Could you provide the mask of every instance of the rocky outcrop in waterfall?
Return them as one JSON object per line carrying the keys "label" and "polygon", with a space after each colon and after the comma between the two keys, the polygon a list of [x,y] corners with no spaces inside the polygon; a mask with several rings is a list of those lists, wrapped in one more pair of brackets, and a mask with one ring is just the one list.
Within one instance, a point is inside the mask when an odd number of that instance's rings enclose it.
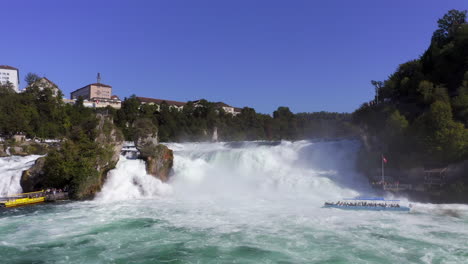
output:
{"label": "rocky outcrop in waterfall", "polygon": [[39,190],[44,187],[43,180],[44,182],[44,169],[45,157],[42,157],[37,159],[32,167],[22,172],[22,175],[20,180],[20,184],[24,192],[30,192]]}
{"label": "rocky outcrop in waterfall", "polygon": [[134,142],[137,149],[139,150],[141,159],[145,160],[147,173],[159,179],[164,182],[169,179],[173,165],[173,151],[166,146],[158,143],[158,132],[157,128],[150,119],[138,119],[133,125],[135,133],[134,138]]}
{"label": "rocky outcrop in waterfall", "polygon": [[123,144],[123,136],[120,130],[116,128],[111,119],[106,116],[98,114],[92,122],[96,122],[94,129],[88,130],[84,130],[81,126],[74,129],[70,138],[64,140],[59,149],[50,151],[46,157],[37,161],[35,165],[30,169],[24,172],[21,179],[21,184],[23,191],[27,192],[49,187],[58,188],[63,188],[68,187],[70,191],[70,198],[75,199],[88,199],[93,198],[95,194],[101,190],[109,170],[113,169],[118,162]]}
{"label": "rocky outcrop in waterfall", "polygon": [[106,179],[108,171],[114,169],[119,159],[124,140],[123,136],[120,130],[114,125],[112,120],[106,116],[97,114],[97,117],[99,121],[98,125],[96,129],[97,135],[94,142],[97,146],[97,155],[91,160],[91,164],[97,172],[93,175],[96,177],[88,177],[79,184],[78,183],[77,188],[71,188],[71,196],[76,199],[88,199],[93,198],[96,193],[100,191]]}
{"label": "rocky outcrop in waterfall", "polygon": [[99,121],[97,128],[98,134],[95,140],[96,143],[104,149],[108,148],[111,150],[111,154],[110,159],[102,161],[102,164],[98,164],[98,168],[101,167],[107,170],[113,169],[118,161],[120,156],[121,151],[124,143],[124,138],[122,132],[114,125],[112,120],[102,115],[98,115]]}
{"label": "rocky outcrop in waterfall", "polygon": [[140,157],[145,160],[146,164],[146,169],[147,173],[154,176],[164,182],[168,180],[171,174],[173,163],[174,156],[173,155],[173,151],[166,146],[161,144],[156,145],[148,144],[140,149]]}
{"label": "rocky outcrop in waterfall", "polygon": [[9,156],[6,150],[7,149],[5,145],[4,144],[0,144],[0,157],[5,157]]}

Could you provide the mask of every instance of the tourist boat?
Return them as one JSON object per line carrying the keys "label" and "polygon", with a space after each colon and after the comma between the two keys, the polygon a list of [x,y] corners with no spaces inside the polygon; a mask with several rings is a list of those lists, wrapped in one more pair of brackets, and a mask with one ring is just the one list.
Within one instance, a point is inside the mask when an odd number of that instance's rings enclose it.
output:
{"label": "tourist boat", "polygon": [[355,198],[351,199],[343,199],[343,201],[339,201],[335,203],[326,202],[322,208],[335,208],[345,210],[360,210],[381,211],[395,211],[406,212],[410,211],[410,207],[402,206],[399,204],[399,200],[386,200],[383,198]]}
{"label": "tourist boat", "polygon": [[0,201],[0,207],[8,207],[6,208],[21,206],[40,203],[45,202],[45,198],[43,190],[38,192],[34,192],[17,194],[7,197],[2,197]]}

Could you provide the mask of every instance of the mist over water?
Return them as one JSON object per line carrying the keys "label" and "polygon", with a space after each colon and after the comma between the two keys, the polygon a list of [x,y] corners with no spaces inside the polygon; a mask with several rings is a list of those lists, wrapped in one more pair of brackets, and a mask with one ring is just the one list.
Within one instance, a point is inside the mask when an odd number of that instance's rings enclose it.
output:
{"label": "mist over water", "polygon": [[[300,200],[304,203],[322,204],[323,199],[338,199],[344,196],[353,196],[359,193],[354,189],[360,189],[367,184],[364,179],[353,174],[343,173],[352,166],[353,158],[332,161],[334,155],[340,155],[352,157],[356,144],[348,142],[346,148],[339,142],[314,143],[303,141],[297,143],[285,142],[273,146],[249,142],[233,147],[228,144],[188,144],[180,145],[174,144],[169,146],[175,150],[175,176],[171,183],[177,197],[189,196],[196,199],[201,198],[240,202],[245,201],[250,204],[262,199],[273,200],[281,200],[282,202]],[[323,156],[313,162],[307,158],[318,152],[324,151]],[[325,153],[330,147],[336,152]],[[348,181],[348,177],[357,179],[353,182]]]}
{"label": "mist over water", "polygon": [[[466,240],[468,233],[468,207],[464,205],[447,205],[415,204],[415,210],[411,213],[348,211],[321,208],[323,202],[361,195],[374,195],[366,179],[354,169],[356,153],[360,146],[358,142],[345,140],[317,142],[303,141],[291,142],[195,143],[167,144],[174,152],[174,175],[167,184],[146,174],[144,162],[122,157],[115,170],[111,171],[102,190],[93,201],[24,207],[0,212],[0,236],[4,239],[0,244],[0,256],[12,262],[37,261],[61,263],[319,263],[466,263],[468,259]],[[0,163],[2,173],[6,163]]]}

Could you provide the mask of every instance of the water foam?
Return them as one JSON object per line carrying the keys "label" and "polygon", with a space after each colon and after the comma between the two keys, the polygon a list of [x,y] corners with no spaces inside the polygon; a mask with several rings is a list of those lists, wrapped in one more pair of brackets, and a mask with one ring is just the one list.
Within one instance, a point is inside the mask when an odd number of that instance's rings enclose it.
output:
{"label": "water foam", "polygon": [[101,192],[96,196],[96,200],[101,201],[111,201],[153,197],[167,194],[171,192],[171,187],[152,176],[146,174],[145,164],[143,160],[128,159],[121,155],[119,161],[117,164],[115,169],[111,170]]}
{"label": "water foam", "polygon": [[466,205],[445,205],[415,204],[416,213],[404,213],[336,210],[320,208],[323,200],[365,194],[371,190],[365,178],[354,170],[354,159],[359,143],[352,141],[320,142],[299,141],[274,144],[264,142],[197,144],[168,144],[175,152],[174,175],[166,185],[146,173],[144,162],[122,157],[115,170],[111,171],[102,191],[94,201],[24,207],[7,211],[0,219],[0,230],[4,243],[0,243],[0,252],[6,252],[5,262],[32,262],[36,261],[64,263],[129,262],[187,262],[210,263],[229,262],[252,263],[280,262],[291,263],[420,263],[428,262],[447,263],[467,263],[466,243],[468,215],[458,217],[430,212],[440,209],[466,210]]}
{"label": "water foam", "polygon": [[21,193],[22,189],[20,185],[20,182],[22,171],[27,169],[31,167],[37,159],[42,156],[36,155],[31,155],[23,157],[19,156],[12,156],[8,157],[0,158],[0,196],[12,195],[13,194]]}
{"label": "water foam", "polygon": [[324,199],[339,199],[345,196],[356,196],[362,191],[370,191],[365,179],[354,171],[354,156],[358,146],[357,142],[352,141],[336,142],[311,142],[307,141],[289,142],[285,141],[276,145],[266,144],[259,142],[249,142],[233,147],[226,143],[198,144],[172,144],[168,147],[175,149],[175,176],[171,182],[177,194],[202,195],[208,194],[219,198],[224,196],[255,197],[269,198],[274,197],[293,197],[311,200],[322,203]]}
{"label": "water foam", "polygon": [[354,157],[360,143],[352,141],[316,142],[304,141],[292,142],[285,141],[276,143],[262,142],[218,143],[172,143],[167,146],[174,150],[174,174],[168,185],[163,183],[151,176],[146,174],[143,161],[137,160],[129,160],[122,156],[115,170],[111,171],[107,181],[97,199],[102,200],[137,198],[156,196],[170,196],[184,200],[227,200],[234,201],[264,199],[275,200],[296,200],[300,199],[315,204],[322,204],[324,200],[335,200],[344,197],[350,197],[371,191],[364,177],[355,172],[354,165]]}

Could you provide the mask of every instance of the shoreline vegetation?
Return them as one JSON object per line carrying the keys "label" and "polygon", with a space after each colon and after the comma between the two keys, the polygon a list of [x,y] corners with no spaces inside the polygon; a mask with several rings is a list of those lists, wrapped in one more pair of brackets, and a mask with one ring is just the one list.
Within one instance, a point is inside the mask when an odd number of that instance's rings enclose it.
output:
{"label": "shoreline vegetation", "polygon": [[[270,115],[258,113],[252,108],[244,107],[238,115],[227,113],[215,103],[204,100],[189,102],[180,110],[169,106],[164,101],[160,106],[139,103],[135,95],[125,98],[119,111],[110,107],[102,109],[84,108],[82,98],[72,105],[63,103],[61,92],[57,93],[49,88],[40,88],[31,81],[26,80],[30,85],[23,93],[15,93],[9,85],[0,85],[0,135],[6,140],[0,141],[0,156],[38,154],[43,155],[30,170],[30,177],[21,184],[28,192],[46,186],[56,188],[68,188],[72,199],[91,199],[105,181],[107,172],[115,167],[124,140],[133,141],[140,151],[150,173],[163,181],[170,177],[173,159],[172,151],[161,146],[160,142],[284,140],[358,138],[363,142],[357,158],[357,169],[366,175],[375,188],[408,196],[413,199],[435,202],[468,202],[468,25],[466,21],[466,11],[451,10],[437,22],[439,26],[434,33],[429,47],[420,58],[402,64],[384,81],[372,81],[375,91],[375,100],[362,104],[353,114],[322,112],[293,114],[288,107],[280,107]],[[381,160],[384,155],[388,160],[386,167],[388,182],[379,182]],[[19,134],[38,141],[48,138],[58,139],[53,143],[43,143],[32,141],[15,141],[13,137]]]}
{"label": "shoreline vegetation", "polygon": [[[363,105],[353,113],[353,121],[361,130],[363,145],[358,157],[358,168],[375,181],[379,179],[380,171],[379,165],[383,155],[390,161],[385,165],[390,175],[390,184],[404,183],[419,187],[407,190],[408,196],[427,201],[444,202],[461,202],[468,203],[468,55],[468,25],[466,19],[467,11],[451,10],[438,21],[438,27],[433,34],[429,47],[419,58],[402,64],[384,81],[371,81],[375,88],[375,99]],[[427,195],[416,190],[421,188],[425,189]]]}

